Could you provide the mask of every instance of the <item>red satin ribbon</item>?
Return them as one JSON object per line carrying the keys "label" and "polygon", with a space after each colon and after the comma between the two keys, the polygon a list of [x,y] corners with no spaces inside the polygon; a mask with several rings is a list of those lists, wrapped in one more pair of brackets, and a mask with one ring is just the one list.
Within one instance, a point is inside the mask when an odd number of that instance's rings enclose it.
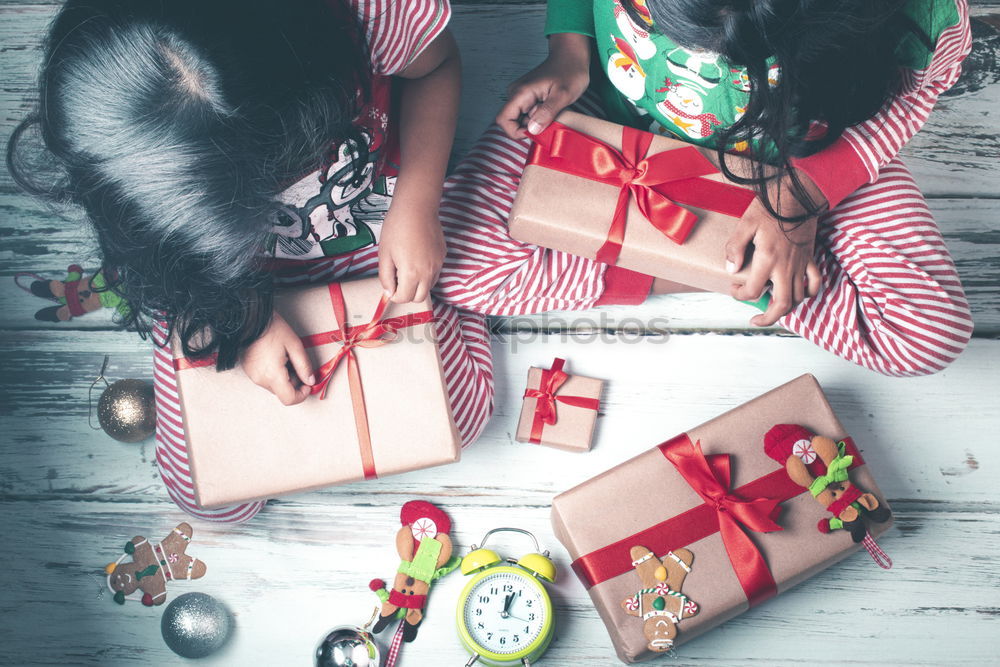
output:
{"label": "red satin ribbon", "polygon": [[[328,288],[335,319],[340,329],[305,336],[300,339],[306,348],[327,344],[340,343],[341,347],[335,356],[322,365],[317,372],[319,380],[311,389],[311,394],[320,394],[320,399],[325,398],[330,383],[341,361],[347,358],[348,380],[364,475],[365,479],[377,478],[363,388],[354,347],[373,348],[393,342],[399,329],[431,322],[434,316],[430,310],[396,317],[381,319],[389,303],[387,296],[382,296],[371,319],[367,324],[355,326],[347,324],[346,307],[340,283],[330,283]],[[210,366],[215,364],[215,354],[204,358],[192,359],[181,357],[172,360],[176,371]]]}
{"label": "red satin ribbon", "polygon": [[558,390],[567,380],[569,376],[563,370],[565,359],[555,358],[551,369],[541,371],[541,380],[537,389],[530,388],[525,391],[524,398],[535,398],[536,402],[530,437],[530,443],[540,444],[543,430],[545,425],[553,425],[557,422],[556,401],[571,406],[595,410],[599,410],[599,400],[592,397],[557,395]]}
{"label": "red satin ribbon", "polygon": [[692,145],[647,156],[653,135],[624,125],[622,132],[622,151],[555,121],[545,131],[532,137],[534,142],[528,163],[586,179],[620,187],[620,192],[607,239],[596,255],[597,261],[613,265],[617,260],[624,240],[629,200],[633,197],[644,217],[659,231],[678,244],[684,243],[697,221],[695,214],[679,205],[684,204],[734,217],[741,217],[755,197],[752,191],[726,183],[699,178],[706,175],[718,173],[718,169]]}
{"label": "red satin ribbon", "polygon": [[[704,456],[699,443],[694,445],[686,434],[682,434],[658,446],[660,450],[705,502],[644,530],[580,557],[571,565],[587,589],[632,570],[630,548],[641,544],[659,555],[686,546],[715,533],[719,532],[736,575],[751,607],[762,602],[776,594],[776,584],[762,556],[745,529],[761,532],[770,532],[782,529],[774,521],[780,509],[778,504],[807,491],[790,479],[783,467],[731,491],[731,466],[729,454]],[[855,457],[851,468],[864,464],[851,438],[845,438],[846,451]]]}

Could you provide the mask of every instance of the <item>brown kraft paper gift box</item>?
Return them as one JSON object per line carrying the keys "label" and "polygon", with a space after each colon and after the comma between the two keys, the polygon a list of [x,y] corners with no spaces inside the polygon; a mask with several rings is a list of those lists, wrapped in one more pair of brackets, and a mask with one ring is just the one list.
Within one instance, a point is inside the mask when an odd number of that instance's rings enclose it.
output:
{"label": "brown kraft paper gift box", "polygon": [[[647,546],[660,558],[667,554],[637,539],[632,545],[633,536],[705,503],[659,448],[654,448],[554,498],[551,517],[556,535],[566,548],[580,576],[580,558],[619,542],[624,552],[612,569],[621,573],[591,587],[589,593],[608,630],[619,658],[628,663],[649,659],[662,654],[648,649],[641,619],[627,614],[621,603],[643,587],[627,553],[631,546]],[[813,375],[804,375],[689,431],[690,442],[699,442],[705,455],[729,454],[732,468],[731,490],[779,470],[781,466],[764,453],[764,434],[775,424],[799,424],[815,433],[839,440],[849,435],[834,414]],[[823,535],[817,528],[817,522],[831,515],[804,489],[802,493],[782,503],[776,521],[783,530],[767,533],[744,531],[762,555],[780,594],[859,549],[844,529]],[[750,606],[718,530],[705,537],[681,546],[693,553],[693,561],[680,592],[698,605],[697,613],[678,622],[675,647],[746,611]],[[885,500],[866,465],[862,464],[850,469],[850,480],[862,490],[874,493],[884,505]],[[873,538],[886,531],[892,522],[867,523]]]}
{"label": "brown kraft paper gift box", "polygon": [[[608,236],[620,188],[533,164],[528,160],[509,219],[509,233],[517,240],[595,260],[598,252]],[[645,274],[718,293],[729,294],[733,284],[743,284],[747,279],[749,263],[737,274],[726,273],[725,244],[741,219],[727,215],[684,204],[698,219],[689,235],[680,245],[647,222],[632,195],[629,202],[623,245],[615,265]],[[566,110],[557,118],[560,123],[621,150],[622,146],[622,126]],[[652,134],[652,141],[647,156],[682,148],[694,148],[691,144]],[[749,205],[753,195],[749,189],[729,182],[720,172],[699,179],[727,183]],[[714,150],[695,148],[713,164],[718,162]],[[739,169],[742,159],[735,157],[728,161],[730,168]]]}
{"label": "brown kraft paper gift box", "polygon": [[[300,492],[369,477],[363,463],[348,374],[348,358],[342,359],[330,381],[325,398],[315,393],[296,406],[283,406],[273,394],[253,383],[238,366],[230,371],[216,372],[213,365],[187,368],[175,338],[173,345],[177,378],[197,502],[205,509]],[[437,342],[430,300],[407,304],[389,304],[381,319],[415,317],[418,323],[398,330],[393,341],[378,347],[354,346],[370,435],[374,473],[383,476],[454,462],[460,458],[460,439],[452,418]],[[342,324],[335,319],[330,290],[326,284],[278,292],[274,308],[301,337],[342,330]],[[362,326],[371,321],[383,291],[376,278],[340,283],[349,325]],[[318,380],[320,367],[341,350],[341,343],[306,344]]]}
{"label": "brown kraft paper gift box", "polygon": [[[593,437],[604,381],[594,378],[569,374],[555,392],[554,408],[557,418],[554,424],[541,423],[536,414],[540,398],[525,395],[515,437],[519,442],[540,444],[575,452],[585,452],[591,449]],[[553,370],[531,367],[528,372],[527,390],[539,390]],[[557,358],[552,367],[562,371],[562,360]],[[533,439],[533,430],[541,429],[540,437]]]}

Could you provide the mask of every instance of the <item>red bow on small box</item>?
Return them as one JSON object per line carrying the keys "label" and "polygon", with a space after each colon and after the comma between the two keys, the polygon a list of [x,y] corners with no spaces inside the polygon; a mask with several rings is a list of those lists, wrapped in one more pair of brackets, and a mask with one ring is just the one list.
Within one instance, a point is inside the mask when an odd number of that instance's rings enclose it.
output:
{"label": "red bow on small box", "polygon": [[599,400],[595,398],[576,396],[558,395],[559,390],[570,376],[562,370],[566,361],[561,358],[555,358],[550,370],[542,369],[540,383],[537,389],[528,388],[524,394],[524,398],[535,398],[536,402],[530,438],[530,443],[539,444],[545,425],[554,425],[557,421],[556,401],[571,406],[594,410],[599,410]]}
{"label": "red bow on small box", "polygon": [[545,131],[532,137],[534,142],[528,163],[586,179],[620,187],[619,196],[606,241],[597,252],[595,260],[608,264],[616,264],[624,241],[629,201],[633,197],[644,217],[660,232],[678,244],[683,244],[697,222],[697,216],[679,203],[740,218],[755,197],[751,190],[700,177],[720,172],[697,148],[691,145],[647,156],[654,135],[626,126],[622,128],[622,151],[557,122],[553,122]]}

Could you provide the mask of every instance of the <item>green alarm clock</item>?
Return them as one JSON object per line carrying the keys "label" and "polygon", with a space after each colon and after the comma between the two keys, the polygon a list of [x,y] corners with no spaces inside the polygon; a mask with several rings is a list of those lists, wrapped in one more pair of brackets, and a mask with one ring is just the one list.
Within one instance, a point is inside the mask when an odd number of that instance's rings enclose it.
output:
{"label": "green alarm clock", "polygon": [[552,640],[554,628],[552,602],[542,581],[554,583],[556,570],[547,550],[540,554],[537,540],[530,532],[515,528],[497,528],[487,532],[482,541],[483,546],[491,535],[498,532],[513,532],[526,535],[534,541],[536,552],[527,554],[518,560],[502,558],[494,551],[473,545],[471,552],[462,559],[461,570],[463,575],[473,575],[460,594],[457,610],[458,629],[463,645],[473,654],[465,666],[470,667],[478,661],[496,667],[511,667],[521,664],[528,667],[542,655]]}

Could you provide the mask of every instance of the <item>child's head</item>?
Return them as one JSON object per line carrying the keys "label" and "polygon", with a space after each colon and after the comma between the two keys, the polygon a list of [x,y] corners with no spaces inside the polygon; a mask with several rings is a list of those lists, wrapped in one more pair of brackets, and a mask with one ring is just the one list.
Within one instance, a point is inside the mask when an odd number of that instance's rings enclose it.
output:
{"label": "child's head", "polygon": [[[360,153],[366,151],[351,123],[368,88],[369,67],[354,15],[331,0],[69,0],[52,23],[40,77],[40,101],[37,113],[20,125],[8,146],[8,164],[17,182],[30,191],[82,206],[95,227],[106,270],[119,278],[115,288],[131,303],[132,323],[143,327],[148,318],[163,314],[173,321],[187,346],[202,329],[209,334],[206,352],[219,352],[219,367],[231,366],[240,347],[259,336],[270,316],[270,281],[261,266],[261,254],[270,230],[275,197],[290,180],[317,164],[333,141],[354,140]],[[26,141],[37,129],[44,143],[41,164]]]}
{"label": "child's head", "polygon": [[[644,0],[624,0],[634,18],[640,19],[638,7],[644,6],[653,22],[653,29],[683,46],[716,52],[732,64],[746,67],[750,89],[749,105],[739,122],[719,134],[722,147],[747,139],[763,139],[777,149],[773,161],[787,172],[789,158],[811,154],[831,144],[848,127],[873,117],[897,88],[901,74],[895,49],[906,32],[919,32],[901,10],[907,0]],[[826,135],[806,137],[812,122],[826,124]],[[779,79],[769,81],[769,61],[773,57],[780,67]],[[762,183],[757,184],[767,205],[772,205]],[[807,195],[792,191],[810,209]]]}

